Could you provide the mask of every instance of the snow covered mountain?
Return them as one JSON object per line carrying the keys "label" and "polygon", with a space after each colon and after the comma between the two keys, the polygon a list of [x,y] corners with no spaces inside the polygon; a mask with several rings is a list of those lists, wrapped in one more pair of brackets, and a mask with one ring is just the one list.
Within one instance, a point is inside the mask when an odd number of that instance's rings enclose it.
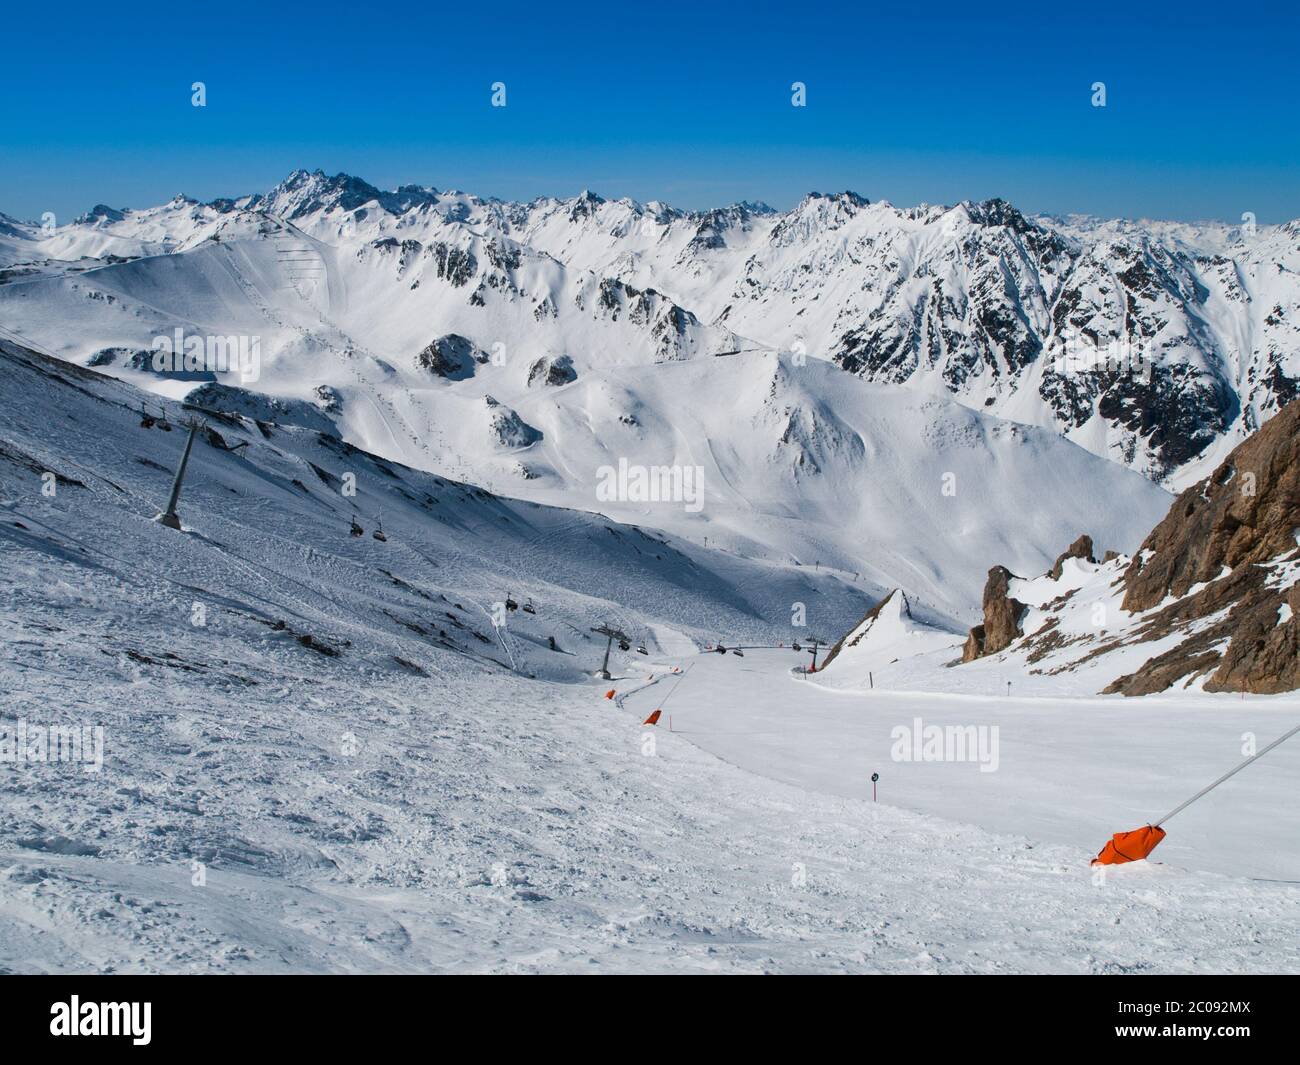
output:
{"label": "snow covered mountain", "polygon": [[[917,620],[901,595],[823,676],[792,676],[798,657],[770,644],[789,633],[789,602],[820,603],[824,625],[847,627],[866,605],[861,588],[813,567],[750,559],[580,512],[507,499],[366,453],[323,430],[157,400],[106,375],[0,341],[0,690],[0,972],[967,972],[1274,971],[1297,968],[1295,819],[1286,817],[1299,747],[1187,815],[1154,862],[1121,867],[1100,886],[1086,865],[1104,831],[1183,796],[1190,780],[1211,779],[1246,728],[1272,737],[1295,699],[1099,700],[1006,698],[995,659],[940,673],[966,686],[961,694],[829,690],[861,653],[899,672],[907,650],[961,642]],[[968,763],[890,762],[891,732],[915,715],[1002,727],[998,773]],[[193,448],[174,531],[156,521],[185,443],[184,418],[208,419]],[[647,646],[613,651],[610,683],[589,677],[605,648],[587,629],[610,620]],[[741,656],[694,653],[717,634],[770,645]],[[1143,481],[1043,432],[1041,449]],[[520,607],[494,626],[493,605],[512,597]],[[872,802],[870,772],[883,768],[881,802]],[[667,703],[659,729],[640,723]]]}
{"label": "snow covered mountain", "polygon": [[[100,205],[71,224],[43,228],[0,217],[1,312],[9,327],[80,362],[111,347],[144,347],[168,327],[216,328],[232,316],[260,329],[267,358],[296,351],[309,363],[325,350],[344,351],[405,370],[421,351],[445,336],[465,337],[481,353],[520,368],[564,356],[586,366],[652,365],[738,351],[791,352],[833,362],[867,380],[930,386],[977,410],[1047,428],[1177,489],[1194,480],[1296,393],[1300,359],[1300,221],[1271,227],[1028,218],[1003,201],[901,209],[852,194],[812,194],[787,214],[750,203],[702,213],[583,195],[518,204],[410,185],[386,193],[355,177],[296,171],[267,194],[201,204],[180,197],[149,211],[120,211]],[[332,375],[323,364],[315,376],[299,366],[301,399]],[[419,424],[393,427],[397,435],[425,433]]]}
{"label": "snow covered mountain", "polygon": [[[44,228],[6,220],[0,232],[0,334],[167,396],[273,423],[332,433],[379,456],[514,497],[588,510],[771,562],[829,569],[870,596],[901,584],[930,618],[959,629],[970,623],[988,557],[1034,571],[1083,526],[1104,546],[1130,551],[1167,506],[1168,494],[1125,466],[1152,473],[1176,467],[1159,437],[1179,424],[1171,412],[1120,404],[1122,417],[1151,423],[1135,435],[1097,414],[1065,427],[1046,398],[1023,403],[1030,387],[1089,389],[1090,375],[1050,378],[1042,354],[1052,330],[1047,289],[1080,275],[1085,238],[1027,221],[1003,204],[903,212],[850,195],[811,197],[787,215],[753,203],[701,214],[592,196],[514,204],[410,186],[384,193],[355,178],[297,171],[267,194],[201,204],[182,198],[143,212],[98,207],[69,225]],[[916,285],[960,286],[961,319],[946,317],[939,361],[910,363],[897,344],[885,358],[885,319],[931,322],[915,308],[932,305]],[[603,489],[602,473],[622,467],[688,472],[698,480],[699,500],[671,502]],[[1182,412],[1209,377],[1180,369],[1178,393],[1153,389]],[[179,352],[198,340],[206,358],[159,364],[160,339]],[[1121,376],[1088,401],[1101,411],[1128,382]],[[1098,291],[1093,322],[1110,306]],[[1202,430],[1205,412],[1187,415]]]}
{"label": "snow covered mountain", "polygon": [[[648,650],[656,649],[656,625],[668,624],[702,643],[722,633],[772,642],[789,634],[789,602],[815,600],[830,617],[849,618],[863,600],[861,591],[831,573],[747,559],[585,513],[495,497],[479,488],[391,464],[324,432],[165,400],[142,414],[142,395],[129,384],[0,341],[0,507],[4,507],[5,578],[13,579],[11,547],[34,558],[57,558],[134,582],[136,552],[156,550],[163,565],[138,580],[160,581],[169,595],[196,594],[234,625],[269,625],[273,643],[294,643],[325,655],[358,643],[358,657],[398,672],[455,656],[491,673],[507,671],[565,682],[590,676],[606,643],[589,630],[601,622],[617,625]],[[184,421],[202,418],[179,510],[187,535],[178,539],[152,520],[162,511],[187,436]],[[494,624],[493,604],[509,601],[533,610],[511,609],[503,626]],[[614,650],[615,661],[636,663],[636,649]]]}

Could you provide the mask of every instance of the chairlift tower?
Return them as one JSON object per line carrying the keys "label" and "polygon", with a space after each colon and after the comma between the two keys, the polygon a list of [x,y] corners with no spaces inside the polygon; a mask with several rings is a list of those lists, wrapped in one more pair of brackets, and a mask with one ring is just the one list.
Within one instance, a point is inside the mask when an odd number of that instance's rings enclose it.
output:
{"label": "chairlift tower", "polygon": [[811,672],[816,672],[817,656],[819,647],[826,646],[826,641],[814,636],[808,639],[808,648],[812,654]]}
{"label": "chairlift tower", "polygon": [[591,628],[591,631],[607,637],[607,645],[602,666],[596,675],[601,679],[607,680],[611,678],[608,668],[608,662],[613,641],[617,639],[622,644],[630,643],[630,638],[620,630],[607,625]]}
{"label": "chairlift tower", "polygon": [[176,509],[188,463],[197,433],[204,423],[198,418],[192,418],[183,424],[190,430],[175,476],[165,511],[157,519],[162,525],[177,531],[181,531],[181,524]]}

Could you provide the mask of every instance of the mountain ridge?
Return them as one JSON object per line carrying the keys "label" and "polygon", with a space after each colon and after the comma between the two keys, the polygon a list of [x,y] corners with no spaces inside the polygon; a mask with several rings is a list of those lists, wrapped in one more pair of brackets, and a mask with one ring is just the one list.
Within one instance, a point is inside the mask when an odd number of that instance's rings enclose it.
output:
{"label": "mountain ridge", "polygon": [[[514,202],[408,183],[387,192],[354,175],[297,169],[268,191],[201,204],[183,197],[137,212],[100,207],[71,225],[46,230],[14,221],[0,237],[3,280],[27,280],[70,263],[187,252],[204,243],[285,225],[318,240],[357,248],[388,238],[448,245],[439,281],[473,277],[480,283],[465,295],[483,307],[493,293],[517,299],[523,286],[512,274],[530,257],[558,263],[566,274],[662,295],[665,302],[641,324],[656,332],[639,338],[650,358],[687,358],[750,346],[823,358],[870,380],[943,388],[963,403],[1009,419],[1046,427],[1176,490],[1194,481],[1300,390],[1300,220],[1272,227],[1029,216],[1001,198],[901,208],[851,192],[810,193],[787,212],[744,202],[701,212],[592,194]],[[545,296],[529,305],[534,314],[555,317],[559,291],[554,277],[539,280]],[[455,330],[488,349],[488,330]],[[1062,352],[1083,368],[1061,373]]]}

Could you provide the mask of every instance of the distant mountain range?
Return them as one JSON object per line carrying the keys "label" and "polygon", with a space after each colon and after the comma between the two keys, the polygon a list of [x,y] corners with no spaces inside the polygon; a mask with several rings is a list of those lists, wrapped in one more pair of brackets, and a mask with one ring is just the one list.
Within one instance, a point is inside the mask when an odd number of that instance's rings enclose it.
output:
{"label": "distant mountain range", "polygon": [[[356,177],[298,170],[268,193],[202,204],[179,197],[157,208],[132,212],[99,205],[72,224],[48,229],[0,217],[0,262],[7,282],[99,263],[189,251],[207,242],[260,236],[288,241],[296,232],[344,251],[347,271],[366,275],[367,300],[383,309],[355,338],[390,361],[410,357],[442,334],[464,335],[485,351],[494,343],[600,362],[673,360],[758,348],[823,358],[869,380],[941,388],[965,405],[1013,420],[1048,427],[1085,447],[1177,488],[1192,481],[1296,394],[1300,368],[1300,221],[1269,227],[1029,218],[1003,200],[901,209],[851,193],[811,194],[787,214],[751,202],[699,213],[593,195],[512,203],[411,185],[384,192]],[[1086,354],[1065,367],[1071,344]]]}
{"label": "distant mountain range", "polygon": [[[989,557],[1031,573],[1086,527],[1101,547],[1131,551],[1168,506],[1169,492],[1194,483],[1296,393],[1300,376],[1300,223],[1264,226],[1029,218],[1002,200],[902,209],[851,193],[811,194],[788,213],[750,202],[701,213],[592,195],[514,203],[412,185],[384,192],[355,177],[297,170],[269,192],[202,204],[183,197],[144,211],[98,206],[68,225],[35,225],[0,216],[0,335],[176,399],[202,388],[204,405],[337,435],[374,453],[516,497],[607,513],[760,558],[833,568],[879,592],[904,586],[918,611],[973,621]],[[624,460],[705,470],[702,514],[596,498],[597,471]],[[259,352],[257,374],[159,372],[151,357],[157,338],[184,335],[232,338]]]}

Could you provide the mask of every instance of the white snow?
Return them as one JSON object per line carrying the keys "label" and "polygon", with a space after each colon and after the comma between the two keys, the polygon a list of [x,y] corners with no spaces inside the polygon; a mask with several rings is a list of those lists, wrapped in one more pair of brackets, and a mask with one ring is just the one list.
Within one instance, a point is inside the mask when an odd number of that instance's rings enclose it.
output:
{"label": "white snow", "polygon": [[[874,693],[835,689],[789,671],[807,656],[753,646],[790,640],[790,603],[811,603],[816,626],[847,632],[871,602],[849,581],[780,559],[754,559],[581,513],[511,500],[371,457],[300,427],[213,420],[231,452],[197,441],[181,501],[182,534],[154,522],[183,443],[178,405],[164,407],[172,432],[143,428],[131,387],[0,347],[0,552],[3,725],[102,727],[106,749],[99,773],[65,762],[0,762],[0,968],[13,971],[182,972],[368,971],[587,972],[1220,972],[1297,970],[1295,812],[1291,794],[1300,749],[1281,748],[1177,819],[1153,860],[1095,875],[1086,862],[1111,833],[1157,816],[1236,760],[1244,731],[1265,742],[1300,713],[1295,697],[1099,699],[1054,678],[1044,699],[1021,690],[1022,666],[994,659],[947,670],[960,636],[894,610],[842,659],[850,673],[881,660]],[[999,766],[889,761],[891,728],[925,722],[999,726]],[[605,620],[646,641],[651,655],[614,651],[612,683],[590,678],[605,646],[587,630]],[[507,596],[536,604],[493,633],[491,608]],[[744,657],[695,653],[713,638],[748,644]],[[869,801],[870,772],[882,773],[880,803]],[[42,494],[42,471],[60,474],[54,495]],[[370,536],[381,510],[386,543]],[[660,704],[660,727],[639,725]]]}

